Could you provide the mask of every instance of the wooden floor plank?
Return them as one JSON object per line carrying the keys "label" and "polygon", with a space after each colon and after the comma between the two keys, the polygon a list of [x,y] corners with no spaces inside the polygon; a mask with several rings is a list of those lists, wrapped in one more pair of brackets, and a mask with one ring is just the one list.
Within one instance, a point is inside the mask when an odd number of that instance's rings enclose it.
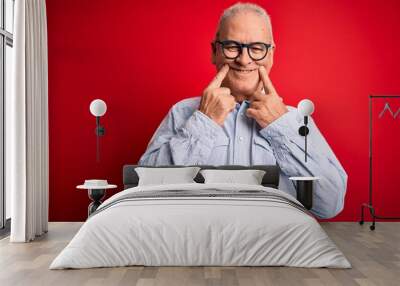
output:
{"label": "wooden floor plank", "polygon": [[213,286],[226,285],[230,286],[303,285],[307,286],[332,285],[388,286],[399,285],[400,261],[400,223],[396,222],[378,223],[376,231],[370,231],[367,225],[361,226],[354,222],[347,223],[339,222],[320,223],[330,237],[344,253],[352,264],[353,269],[318,269],[279,267],[145,267],[141,266],[127,267],[51,271],[47,268],[58,253],[64,248],[79,229],[82,223],[49,223],[49,233],[31,243],[10,243],[8,238],[0,240],[0,286],[37,285],[43,286],[106,285],[171,286],[189,285],[198,286]]}

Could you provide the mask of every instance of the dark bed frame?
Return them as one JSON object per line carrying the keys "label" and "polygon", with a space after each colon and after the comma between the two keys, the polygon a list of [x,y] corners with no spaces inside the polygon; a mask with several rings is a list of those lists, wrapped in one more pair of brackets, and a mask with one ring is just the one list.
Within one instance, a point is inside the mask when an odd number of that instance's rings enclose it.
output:
{"label": "dark bed frame", "polygon": [[[280,170],[277,165],[262,165],[244,166],[232,165],[214,166],[200,165],[196,165],[196,167],[200,167],[202,169],[207,169],[230,170],[245,170],[254,169],[267,171],[263,178],[262,183],[263,186],[270,187],[278,189],[279,181],[279,176]],[[123,170],[123,179],[124,189],[138,186],[139,177],[134,169],[140,165],[124,165]],[[173,168],[188,167],[186,166],[170,166],[140,166],[140,167],[163,168]],[[198,183],[204,183],[204,179],[200,173],[193,179]]]}

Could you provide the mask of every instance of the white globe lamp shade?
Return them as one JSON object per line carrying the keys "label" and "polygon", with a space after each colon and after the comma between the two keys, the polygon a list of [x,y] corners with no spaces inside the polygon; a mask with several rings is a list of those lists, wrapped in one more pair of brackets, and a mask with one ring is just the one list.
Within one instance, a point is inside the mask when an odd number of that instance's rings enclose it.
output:
{"label": "white globe lamp shade", "polygon": [[92,101],[90,105],[90,110],[91,114],[97,117],[101,117],[102,116],[106,113],[107,107],[106,103],[102,100],[100,99],[96,99]]}
{"label": "white globe lamp shade", "polygon": [[308,99],[304,99],[300,101],[297,107],[298,111],[301,116],[310,116],[314,111],[314,105],[312,101]]}

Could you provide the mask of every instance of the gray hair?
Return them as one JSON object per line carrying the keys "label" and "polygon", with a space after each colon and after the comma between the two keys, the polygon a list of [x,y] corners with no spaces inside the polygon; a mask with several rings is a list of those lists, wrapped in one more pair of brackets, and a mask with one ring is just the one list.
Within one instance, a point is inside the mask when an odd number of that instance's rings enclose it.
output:
{"label": "gray hair", "polygon": [[267,28],[270,33],[272,41],[272,43],[274,43],[273,38],[272,27],[270,17],[266,10],[260,6],[256,4],[250,3],[245,3],[239,2],[224,10],[219,20],[218,26],[216,34],[216,39],[220,38],[219,37],[220,30],[225,21],[229,18],[241,12],[252,12],[261,17],[264,18],[267,24]]}

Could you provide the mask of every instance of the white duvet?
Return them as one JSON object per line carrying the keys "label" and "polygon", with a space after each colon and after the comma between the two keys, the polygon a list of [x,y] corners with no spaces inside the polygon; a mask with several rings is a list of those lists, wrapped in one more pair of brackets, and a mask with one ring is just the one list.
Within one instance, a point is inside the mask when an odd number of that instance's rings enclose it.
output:
{"label": "white duvet", "polygon": [[205,192],[209,189],[221,191],[244,191],[259,190],[271,192],[299,204],[295,199],[279,190],[260,186],[231,184],[194,184],[147,186],[131,188],[112,196],[99,207],[99,212],[87,220],[72,240],[50,265],[50,269],[126,266],[131,265],[160,266],[279,266],[351,268],[350,264],[313,217],[291,205],[276,201],[259,198],[213,197],[190,197],[158,198],[117,201],[137,192],[179,190],[188,190]]}

